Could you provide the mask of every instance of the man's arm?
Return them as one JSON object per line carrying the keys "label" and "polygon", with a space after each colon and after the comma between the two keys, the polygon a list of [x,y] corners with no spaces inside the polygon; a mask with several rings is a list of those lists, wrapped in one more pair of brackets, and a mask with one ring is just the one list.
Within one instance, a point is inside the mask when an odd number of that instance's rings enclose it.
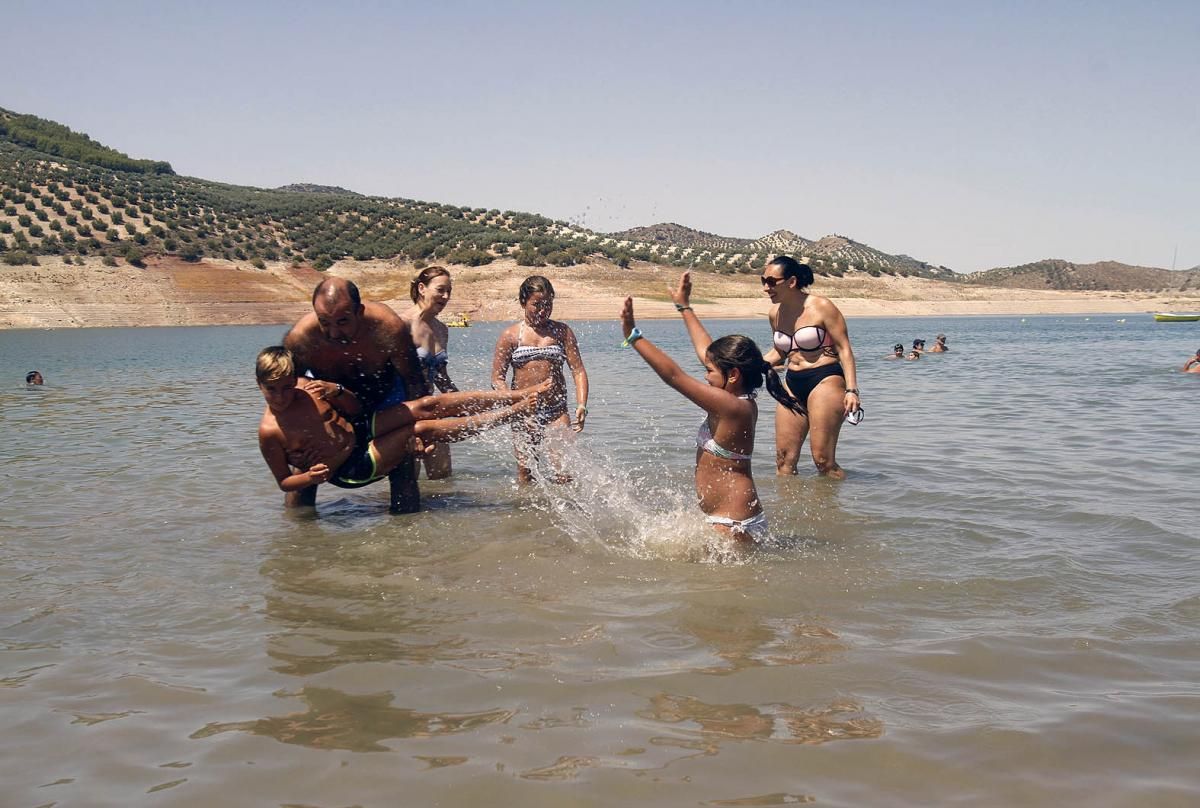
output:
{"label": "man's arm", "polygon": [[302,378],[297,381],[297,386],[314,397],[326,402],[330,405],[340,414],[348,419],[353,419],[362,413],[362,406],[357,396],[353,391],[339,383],[314,379]]}

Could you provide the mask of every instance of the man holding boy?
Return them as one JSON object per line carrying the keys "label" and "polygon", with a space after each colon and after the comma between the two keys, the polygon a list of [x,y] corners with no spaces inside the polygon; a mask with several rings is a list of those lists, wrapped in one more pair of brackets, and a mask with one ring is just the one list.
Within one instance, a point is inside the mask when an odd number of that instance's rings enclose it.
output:
{"label": "man holding boy", "polygon": [[314,385],[298,385],[293,354],[282,346],[271,346],[260,352],[256,360],[256,378],[267,405],[259,425],[259,448],[280,489],[290,494],[327,482],[343,488],[361,487],[383,477],[399,463],[412,461],[415,437],[425,444],[454,442],[533,412],[538,404],[538,397],[548,392],[551,382],[521,390],[458,392],[425,397],[385,408],[365,416],[354,393],[343,389],[340,394],[326,400]]}
{"label": "man holding boy", "polygon": [[[363,302],[356,284],[343,278],[328,277],[315,287],[312,300],[313,311],[300,319],[285,336],[283,345],[292,352],[298,375],[311,374],[316,380],[302,383],[311,394],[330,402],[351,390],[365,415],[425,394],[425,383],[420,370],[409,325],[384,303]],[[398,462],[389,478],[391,485],[391,510],[397,514],[419,511],[420,497],[414,464],[410,458]],[[287,493],[284,504],[291,506],[315,504],[317,480],[312,485]]]}

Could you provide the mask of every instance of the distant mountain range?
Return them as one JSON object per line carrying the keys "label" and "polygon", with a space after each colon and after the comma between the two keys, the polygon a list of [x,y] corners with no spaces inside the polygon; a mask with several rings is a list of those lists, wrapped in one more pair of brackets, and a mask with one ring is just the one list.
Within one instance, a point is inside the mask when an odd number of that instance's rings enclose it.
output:
{"label": "distant mountain range", "polygon": [[1042,289],[1164,289],[1197,287],[1200,269],[1179,272],[1107,262],[1077,265],[1059,259],[965,275],[904,255],[891,255],[839,234],[810,239],[782,229],[754,239],[719,236],[669,222],[607,234],[535,214],[362,195],[338,186],[298,183],[268,190],[177,176],[168,162],[133,158],[53,121],[0,109],[0,264],[35,263],[38,255],[92,256],[139,265],[146,254],[171,254],[193,262],[213,256],[262,266],[264,261],[283,261],[325,268],[340,260],[402,259],[478,266],[508,255],[524,266],[573,266],[599,254],[623,267],[636,260],[722,273],[756,273],[775,255],[788,254],[810,263],[818,275],[843,275],[848,272],[925,277],[967,283]]}
{"label": "distant mountain range", "polygon": [[756,239],[741,239],[715,235],[673,223],[663,223],[614,233],[611,237],[643,245],[648,245],[659,254],[671,255],[681,249],[714,252],[721,255],[747,255],[759,257],[785,254],[803,258],[820,270],[849,267],[877,274],[897,274],[955,280],[955,272],[945,267],[931,265],[905,255],[891,255],[841,235],[828,235],[816,240],[807,239],[787,230],[778,230]]}
{"label": "distant mountain range", "polygon": [[997,268],[962,276],[966,283],[983,286],[1034,289],[1134,291],[1139,290],[1183,290],[1200,288],[1200,267],[1180,271],[1130,265],[1112,261],[1078,264],[1059,259],[1047,259],[1014,267]]}
{"label": "distant mountain range", "polygon": [[363,196],[356,192],[337,186],[332,186],[308,183],[293,183],[273,189],[277,191],[303,193],[359,196]]}

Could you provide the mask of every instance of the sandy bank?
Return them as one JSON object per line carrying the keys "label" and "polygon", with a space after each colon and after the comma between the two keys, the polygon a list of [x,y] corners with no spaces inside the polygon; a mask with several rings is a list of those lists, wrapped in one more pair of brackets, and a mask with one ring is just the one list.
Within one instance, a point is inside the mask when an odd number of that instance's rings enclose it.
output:
{"label": "sandy bank", "polygon": [[[97,259],[80,266],[45,257],[37,267],[0,267],[0,328],[35,328],[289,323],[308,310],[311,290],[323,275],[311,269],[274,264],[260,271],[243,262],[214,261],[191,264],[172,258],[151,259],[144,270],[130,266],[106,267]],[[878,277],[853,272],[842,278],[819,278],[813,290],[834,300],[848,317],[881,316],[1128,313],[1200,309],[1200,294],[1155,295],[1124,292],[1064,292],[974,287],[916,278]],[[519,311],[515,298],[520,281],[529,274],[545,274],[557,289],[556,316],[564,320],[615,319],[625,295],[633,294],[639,318],[676,316],[664,289],[678,277],[678,270],[638,263],[625,270],[603,261],[569,268],[527,268],[507,259],[482,267],[452,267],[455,293],[446,316],[468,313],[478,321],[516,319]],[[752,318],[766,315],[768,305],[756,277],[698,274],[694,278],[696,309],[702,317]],[[416,268],[406,262],[345,260],[328,271],[354,280],[368,299],[385,301],[400,311],[409,305],[408,287]]]}

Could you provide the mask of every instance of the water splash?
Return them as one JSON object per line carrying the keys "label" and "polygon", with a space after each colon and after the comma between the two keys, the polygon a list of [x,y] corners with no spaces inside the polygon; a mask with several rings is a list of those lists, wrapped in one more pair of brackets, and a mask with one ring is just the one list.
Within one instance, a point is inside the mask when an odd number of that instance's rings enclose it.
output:
{"label": "water splash", "polygon": [[[548,514],[572,541],[637,558],[669,559],[716,563],[738,563],[747,559],[747,549],[710,527],[695,502],[691,469],[681,469],[653,461],[630,464],[608,454],[592,440],[553,428],[539,447],[520,447],[537,461],[530,505]],[[645,438],[650,445],[658,443],[657,429]],[[554,482],[565,475],[570,482]]]}

